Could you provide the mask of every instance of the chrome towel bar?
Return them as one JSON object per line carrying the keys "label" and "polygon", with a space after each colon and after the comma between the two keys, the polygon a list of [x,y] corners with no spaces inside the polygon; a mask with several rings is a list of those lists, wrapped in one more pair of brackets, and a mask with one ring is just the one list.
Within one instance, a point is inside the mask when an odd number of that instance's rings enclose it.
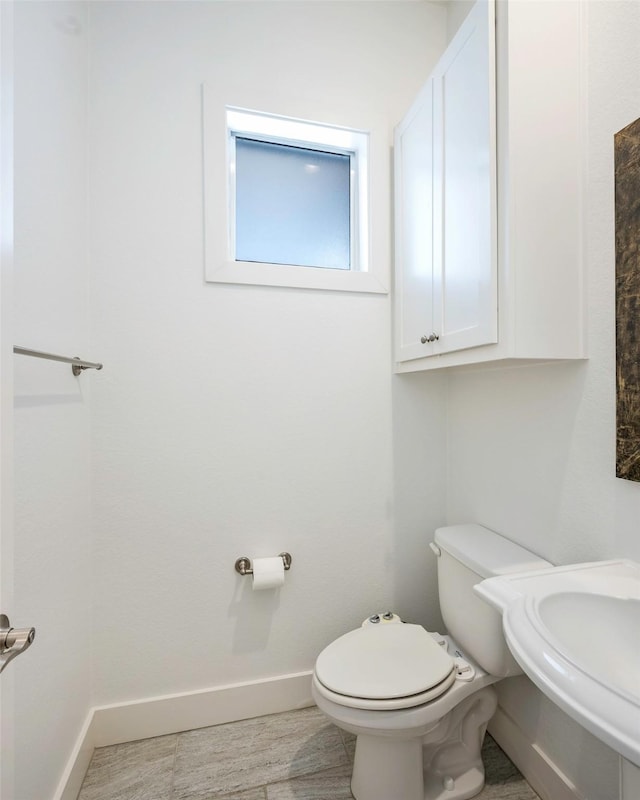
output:
{"label": "chrome towel bar", "polygon": [[17,346],[13,346],[13,350],[14,354],[22,355],[61,362],[71,364],[73,373],[76,377],[81,374],[83,370],[88,369],[102,370],[104,364],[86,361],[77,357],[67,357],[30,349]]}

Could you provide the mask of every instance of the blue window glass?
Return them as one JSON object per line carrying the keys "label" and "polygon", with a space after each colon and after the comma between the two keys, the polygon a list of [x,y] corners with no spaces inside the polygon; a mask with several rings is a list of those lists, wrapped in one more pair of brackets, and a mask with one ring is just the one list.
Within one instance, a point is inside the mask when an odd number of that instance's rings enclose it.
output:
{"label": "blue window glass", "polygon": [[350,195],[351,158],[347,155],[276,143],[258,141],[236,136],[235,189],[236,260],[349,270],[351,266]]}

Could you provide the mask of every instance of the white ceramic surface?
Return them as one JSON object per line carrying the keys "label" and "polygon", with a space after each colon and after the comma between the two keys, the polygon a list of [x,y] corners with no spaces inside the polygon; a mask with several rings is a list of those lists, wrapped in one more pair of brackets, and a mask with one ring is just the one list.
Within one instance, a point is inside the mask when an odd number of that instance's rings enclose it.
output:
{"label": "white ceramic surface", "polygon": [[588,730],[633,763],[640,766],[640,564],[626,560],[571,565],[514,575],[505,575],[487,579],[474,588],[477,593],[502,613],[505,637],[517,661],[525,672],[542,691]]}

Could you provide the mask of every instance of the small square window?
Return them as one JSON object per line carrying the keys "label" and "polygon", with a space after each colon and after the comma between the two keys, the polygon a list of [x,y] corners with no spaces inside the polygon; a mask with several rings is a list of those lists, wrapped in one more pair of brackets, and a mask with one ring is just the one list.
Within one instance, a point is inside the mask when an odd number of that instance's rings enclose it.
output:
{"label": "small square window", "polygon": [[276,264],[349,270],[351,266],[351,155],[325,151],[235,136],[235,260]]}
{"label": "small square window", "polygon": [[[206,277],[208,281],[380,293],[388,291],[370,264],[370,199],[369,132],[230,107],[212,107],[204,88]],[[220,153],[219,130],[224,118],[225,149]]]}

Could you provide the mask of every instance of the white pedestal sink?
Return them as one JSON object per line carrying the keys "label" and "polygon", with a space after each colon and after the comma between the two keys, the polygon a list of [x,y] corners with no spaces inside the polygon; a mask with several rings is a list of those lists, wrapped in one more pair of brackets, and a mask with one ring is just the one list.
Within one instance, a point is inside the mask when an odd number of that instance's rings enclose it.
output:
{"label": "white pedestal sink", "polygon": [[574,719],[621,755],[621,800],[638,800],[640,796],[640,565],[628,559],[557,567],[534,572],[490,578],[477,585],[475,591],[502,614],[505,636],[516,660],[538,688]]}

